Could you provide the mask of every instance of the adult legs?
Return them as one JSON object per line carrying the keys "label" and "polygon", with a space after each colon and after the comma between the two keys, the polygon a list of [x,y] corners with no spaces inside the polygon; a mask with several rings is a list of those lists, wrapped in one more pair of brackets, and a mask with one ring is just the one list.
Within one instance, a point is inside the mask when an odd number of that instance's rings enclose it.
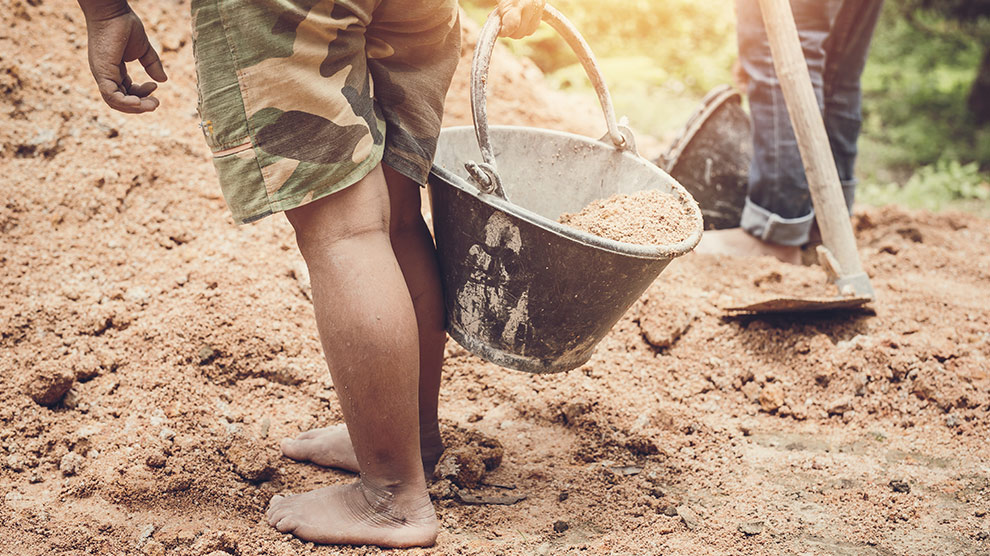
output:
{"label": "adult legs", "polygon": [[[438,399],[445,339],[443,302],[434,243],[422,216],[419,185],[383,163],[382,167],[387,187],[390,207],[389,236],[393,252],[401,270],[415,310],[419,343],[419,409],[418,418],[423,468],[429,476],[443,451],[438,424]],[[282,442],[283,454],[293,459],[353,471],[360,471],[345,427],[329,427],[304,432],[296,438]]]}
{"label": "adult legs", "polygon": [[829,38],[826,42],[826,64],[824,78],[824,121],[848,208],[851,212],[854,199],[856,181],[854,173],[858,137],[861,127],[861,78],[867,59],[871,39],[881,11],[883,0],[846,0],[836,13]]}
{"label": "adult legs", "polygon": [[419,546],[433,544],[437,531],[436,517],[426,489],[419,438],[419,353],[417,323],[413,302],[389,238],[389,194],[380,165],[362,180],[344,190],[286,213],[296,232],[297,242],[310,271],[317,323],[326,359],[337,391],[356,461],[362,473],[358,482],[349,485],[329,487],[298,495],[273,498],[268,511],[268,522],[282,532],[290,532],[307,541],[338,544],[374,544],[382,546]]}
{"label": "adult legs", "polygon": [[[739,228],[706,233],[698,250],[702,252],[733,254],[745,256],[769,255],[791,263],[800,262],[800,246],[808,241],[814,221],[811,198],[797,142],[773,63],[770,47],[758,0],[737,0],[737,27],[740,63],[748,79],[748,89],[753,131],[753,158],[751,163],[748,193]],[[791,6],[814,89],[821,105],[823,101],[823,75],[825,67],[824,43],[830,31],[832,5],[840,0],[791,0]]]}

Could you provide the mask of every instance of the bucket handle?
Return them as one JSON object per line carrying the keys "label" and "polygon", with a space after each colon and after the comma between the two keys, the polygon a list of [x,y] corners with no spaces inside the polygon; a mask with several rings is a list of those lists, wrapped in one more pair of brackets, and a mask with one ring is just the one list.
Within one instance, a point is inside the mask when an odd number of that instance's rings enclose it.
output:
{"label": "bucket handle", "polygon": [[[501,28],[501,19],[496,9],[488,17],[479,35],[472,62],[471,77],[471,97],[472,113],[476,135],[483,159],[483,163],[467,162],[464,166],[482,192],[497,195],[505,200],[505,195],[498,172],[493,149],[490,141],[486,102],[486,95],[489,67],[496,39]],[[617,124],[610,94],[589,46],[571,23],[557,10],[548,4],[544,8],[542,20],[546,22],[562,36],[578,57],[597,93],[605,117],[608,133],[601,139],[609,138],[618,150],[634,150],[631,130]]]}

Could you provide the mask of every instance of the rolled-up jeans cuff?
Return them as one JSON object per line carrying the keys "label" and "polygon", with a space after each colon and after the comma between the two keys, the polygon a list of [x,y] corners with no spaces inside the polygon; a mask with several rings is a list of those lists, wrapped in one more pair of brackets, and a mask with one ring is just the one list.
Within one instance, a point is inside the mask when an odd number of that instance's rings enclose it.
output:
{"label": "rolled-up jeans cuff", "polygon": [[747,198],[741,216],[740,226],[750,234],[764,241],[780,245],[799,246],[808,242],[811,229],[814,223],[814,213],[813,209],[807,215],[795,218],[784,218],[761,207]]}

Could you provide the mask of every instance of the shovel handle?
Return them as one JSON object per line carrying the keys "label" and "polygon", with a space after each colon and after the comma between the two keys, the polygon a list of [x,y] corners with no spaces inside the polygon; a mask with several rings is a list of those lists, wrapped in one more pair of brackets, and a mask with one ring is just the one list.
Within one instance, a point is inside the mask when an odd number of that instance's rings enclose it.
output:
{"label": "shovel handle", "polygon": [[[489,15],[479,35],[472,62],[471,77],[471,104],[475,132],[483,159],[483,163],[468,162],[465,166],[482,191],[505,198],[498,172],[489,132],[486,101],[488,74],[495,43],[501,28],[501,21],[496,9]],[[541,18],[561,35],[578,57],[596,91],[603,110],[608,130],[607,136],[618,149],[628,149],[633,142],[623,134],[617,123],[611,97],[599,68],[587,43],[570,22],[558,10],[547,4]]]}
{"label": "shovel handle", "polygon": [[824,246],[833,253],[838,266],[839,276],[836,281],[840,288],[847,284],[858,294],[873,297],[873,292],[860,261],[839,178],[821,113],[811,81],[807,64],[802,51],[796,26],[788,0],[758,0],[769,40],[774,67],[779,80],[804,165],[818,225],[820,229]]}

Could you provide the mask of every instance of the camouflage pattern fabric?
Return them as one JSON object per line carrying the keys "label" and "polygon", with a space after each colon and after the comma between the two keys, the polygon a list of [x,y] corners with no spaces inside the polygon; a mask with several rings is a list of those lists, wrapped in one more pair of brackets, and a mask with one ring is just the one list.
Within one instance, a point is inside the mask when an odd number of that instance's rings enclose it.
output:
{"label": "camouflage pattern fabric", "polygon": [[439,134],[444,98],[459,57],[460,33],[456,0],[195,0],[191,4],[199,94],[200,124],[213,154],[223,193],[236,221],[246,223],[305,204],[356,183],[382,161],[420,184],[426,182]]}

